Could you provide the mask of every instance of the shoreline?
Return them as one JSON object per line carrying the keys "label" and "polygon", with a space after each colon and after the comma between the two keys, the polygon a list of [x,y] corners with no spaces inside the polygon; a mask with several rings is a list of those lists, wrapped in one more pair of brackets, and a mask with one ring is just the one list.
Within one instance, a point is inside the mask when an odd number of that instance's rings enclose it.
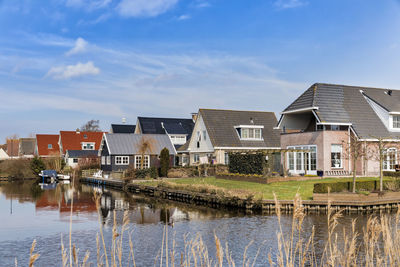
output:
{"label": "shoreline", "polygon": [[[98,178],[81,178],[78,180],[82,183],[108,187],[129,193],[138,194],[143,194],[151,197],[171,200],[196,205],[200,205],[215,208],[226,208],[250,211],[275,212],[277,204],[274,200],[261,200],[245,199],[234,197],[221,196],[216,194],[195,192],[193,191],[172,189],[164,186],[151,186],[134,183],[125,184],[124,181]],[[382,211],[390,212],[398,210],[400,203],[400,195],[398,199],[369,200],[355,201],[331,201],[330,206],[327,200],[301,200],[305,213],[327,213],[329,206],[335,211],[343,210],[344,213],[370,213]],[[280,210],[289,213],[293,212],[294,200],[277,200]]]}

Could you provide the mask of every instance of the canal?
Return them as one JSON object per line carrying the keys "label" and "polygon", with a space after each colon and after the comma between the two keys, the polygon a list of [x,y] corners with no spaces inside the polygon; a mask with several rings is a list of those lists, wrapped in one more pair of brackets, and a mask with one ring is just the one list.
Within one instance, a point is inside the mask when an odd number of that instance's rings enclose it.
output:
{"label": "canal", "polygon": [[[114,217],[119,229],[123,223],[124,211],[127,211],[129,232],[131,233],[136,266],[159,266],[160,255],[164,231],[168,231],[169,248],[175,247],[177,266],[189,240],[201,237],[208,249],[211,258],[216,259],[214,233],[218,236],[224,249],[227,244],[237,267],[243,265],[243,255],[247,245],[252,242],[246,253],[248,258],[252,259],[258,254],[254,267],[268,265],[268,253],[275,259],[278,252],[277,232],[280,230],[277,216],[273,214],[249,214],[227,210],[219,210],[203,207],[193,206],[162,200],[157,201],[146,197],[80,184],[75,186],[73,191],[70,184],[58,184],[53,188],[43,190],[33,182],[22,183],[0,183],[0,266],[14,266],[16,259],[19,266],[27,266],[32,241],[36,239],[37,243],[35,251],[41,255],[34,266],[62,266],[61,238],[68,249],[70,220],[72,218],[72,242],[78,249],[79,259],[83,259],[86,250],[90,252],[89,262],[96,263],[96,236],[99,231],[99,221],[103,226],[106,247],[110,250]],[[317,257],[322,253],[327,235],[327,217],[323,214],[309,214],[304,218],[303,229],[305,235],[309,236],[314,225],[315,233],[315,246]],[[344,229],[350,231],[352,219],[357,218],[356,230],[361,231],[367,219],[367,215],[344,215],[339,221],[338,233]],[[288,214],[281,217],[281,225],[285,233],[291,233],[292,215]],[[93,191],[102,192],[100,213],[97,212]],[[129,257],[129,240],[125,239],[123,248],[125,267]],[[72,217],[70,217],[73,198]]]}

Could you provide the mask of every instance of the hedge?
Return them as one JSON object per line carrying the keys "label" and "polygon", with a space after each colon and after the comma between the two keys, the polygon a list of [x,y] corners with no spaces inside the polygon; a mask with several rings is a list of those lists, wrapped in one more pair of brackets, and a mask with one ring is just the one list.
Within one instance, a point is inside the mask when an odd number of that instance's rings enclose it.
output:
{"label": "hedge", "polygon": [[[330,188],[330,192],[332,193],[339,192],[352,192],[353,187],[353,183],[354,182],[351,181],[347,182],[340,182],[322,183],[318,183],[314,184],[313,194],[314,193],[328,193],[328,188]],[[360,180],[362,181],[356,181],[356,188],[357,190],[370,191],[379,190],[379,182],[378,180],[374,181],[364,181]]]}
{"label": "hedge", "polygon": [[265,154],[260,152],[260,153],[251,154],[233,153],[229,153],[229,172],[233,173],[248,174],[257,174],[262,175],[264,171],[265,165],[266,165]]}
{"label": "hedge", "polygon": [[383,174],[383,176],[394,177],[396,177],[400,178],[400,172],[384,171]]}

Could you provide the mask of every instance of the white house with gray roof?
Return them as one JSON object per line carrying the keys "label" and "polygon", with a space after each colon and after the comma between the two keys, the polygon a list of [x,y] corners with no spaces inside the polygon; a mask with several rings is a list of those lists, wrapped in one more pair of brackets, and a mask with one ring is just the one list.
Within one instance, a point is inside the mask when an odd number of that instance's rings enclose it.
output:
{"label": "white house with gray roof", "polygon": [[190,159],[190,164],[193,165],[205,163],[224,164],[228,164],[229,160],[228,153],[234,151],[265,150],[271,149],[272,150],[280,149],[280,130],[273,129],[277,122],[276,115],[272,112],[209,109],[200,109],[198,113],[192,136],[188,144],[179,149],[180,152],[186,152]]}
{"label": "white house with gray roof", "polygon": [[384,170],[394,171],[398,162],[398,153],[400,149],[400,90],[316,83],[309,88],[282,112],[277,128],[282,129],[281,140],[281,147],[307,150],[307,152],[290,152],[287,156],[286,168],[293,174],[316,174],[319,169],[329,176],[350,174],[352,169],[351,156],[349,152],[349,143],[352,136],[365,143],[364,149],[371,152],[358,161],[356,166],[357,174],[362,175],[376,175],[379,171],[379,162],[372,152],[377,150],[377,139],[385,139],[386,154],[384,162]]}
{"label": "white house with gray roof", "polygon": [[171,166],[173,165],[176,152],[174,147],[168,135],[162,134],[130,134],[122,133],[118,134],[116,133],[112,134],[104,133],[98,155],[101,157],[101,169],[106,172],[119,171],[126,170],[130,166],[136,169],[140,168],[142,156],[144,155],[144,168],[157,167],[159,166],[159,155],[162,149],[165,148],[169,149]]}

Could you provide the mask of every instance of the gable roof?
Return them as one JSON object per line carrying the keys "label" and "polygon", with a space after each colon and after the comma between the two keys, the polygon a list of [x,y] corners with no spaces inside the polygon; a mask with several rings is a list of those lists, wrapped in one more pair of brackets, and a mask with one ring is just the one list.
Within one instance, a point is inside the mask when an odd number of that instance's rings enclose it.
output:
{"label": "gable roof", "polygon": [[[58,155],[60,154],[60,150],[58,142],[59,140],[59,135],[57,134],[38,134],[36,135],[37,145],[37,152],[39,156],[45,156]],[[51,148],[48,147],[49,144],[51,144]]]}
{"label": "gable roof", "polygon": [[9,158],[8,154],[6,153],[2,147],[0,147],[0,160],[7,159]]}
{"label": "gable roof", "polygon": [[358,136],[362,138],[372,138],[372,136],[381,137],[400,137],[400,133],[389,131],[368,102],[368,98],[389,112],[400,112],[400,90],[391,90],[391,95],[388,94],[389,89],[342,85],[317,83],[312,86],[284,110],[283,113],[301,108],[315,108],[315,112],[321,122],[330,123],[350,123]]}
{"label": "gable roof", "polygon": [[19,156],[19,139],[8,139],[6,140],[7,144],[7,154],[11,157],[15,157]]}
{"label": "gable roof", "polygon": [[138,122],[140,125],[141,133],[144,134],[186,134],[190,138],[194,127],[194,123],[192,119],[176,118],[166,118],[144,117],[138,117]]}
{"label": "gable roof", "polygon": [[34,155],[35,153],[36,142],[36,138],[20,138],[19,147],[19,151],[20,155]]}
{"label": "gable roof", "polygon": [[122,124],[111,124],[111,132],[114,133],[134,133],[135,131],[136,125]]}
{"label": "gable roof", "polygon": [[66,131],[60,131],[60,137],[62,149],[62,153],[65,154],[66,150],[82,150],[82,148],[81,143],[86,142],[94,142],[95,144],[95,150],[99,149],[102,138],[104,132],[88,132]]}
{"label": "gable roof", "polygon": [[148,141],[151,145],[149,150],[144,154],[159,155],[162,149],[166,147],[171,155],[175,155],[176,153],[174,148],[168,135],[164,134],[105,134],[105,140],[107,144],[110,155],[130,155],[141,154],[140,147],[143,141]]}
{"label": "gable roof", "polygon": [[66,155],[69,158],[83,158],[94,157],[98,157],[98,150],[67,150]]}
{"label": "gable roof", "polygon": [[[273,129],[277,123],[276,115],[272,112],[250,111],[227,110],[207,109],[200,109],[199,114],[202,118],[207,129],[208,134],[212,144],[215,147],[274,147],[280,147],[280,130]],[[255,125],[264,126],[262,133],[263,140],[258,141],[248,140],[240,140],[239,136],[235,127],[240,125]]]}

